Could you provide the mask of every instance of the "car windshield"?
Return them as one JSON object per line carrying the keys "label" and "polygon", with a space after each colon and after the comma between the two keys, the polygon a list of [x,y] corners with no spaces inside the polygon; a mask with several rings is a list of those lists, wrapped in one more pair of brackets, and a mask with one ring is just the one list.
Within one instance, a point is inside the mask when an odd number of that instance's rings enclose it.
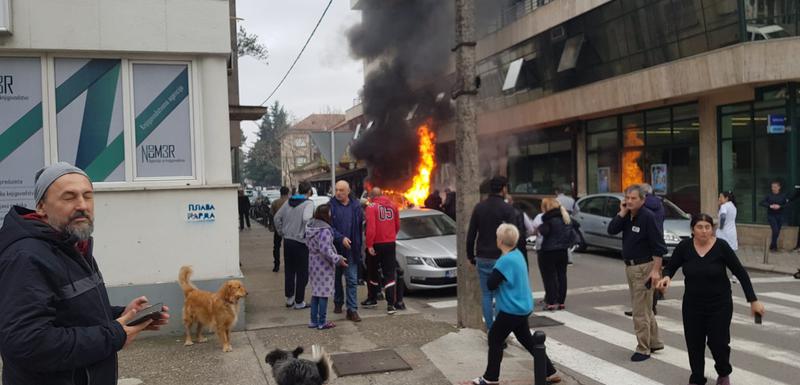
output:
{"label": "car windshield", "polygon": [[434,215],[426,215],[401,218],[400,225],[400,230],[397,236],[397,240],[406,240],[448,235],[454,235],[456,231],[455,221],[443,214],[436,214]]}
{"label": "car windshield", "polygon": [[680,209],[680,208],[670,201],[664,200],[665,215],[665,219],[686,219],[690,216]]}

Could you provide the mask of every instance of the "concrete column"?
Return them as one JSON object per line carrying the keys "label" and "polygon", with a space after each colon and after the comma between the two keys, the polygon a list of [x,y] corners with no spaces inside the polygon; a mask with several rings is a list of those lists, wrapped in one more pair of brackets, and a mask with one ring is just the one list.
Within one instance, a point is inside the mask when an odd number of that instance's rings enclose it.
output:
{"label": "concrete column", "polygon": [[588,187],[587,174],[587,165],[586,142],[586,135],[584,127],[577,128],[577,132],[575,149],[576,153],[576,168],[577,176],[576,174],[577,192],[578,196],[583,196],[587,194]]}
{"label": "concrete column", "polygon": [[718,210],[719,179],[718,176],[718,135],[716,105],[708,97],[703,97],[699,99],[698,104],[700,126],[699,135],[699,155],[700,203],[701,211],[716,217]]}

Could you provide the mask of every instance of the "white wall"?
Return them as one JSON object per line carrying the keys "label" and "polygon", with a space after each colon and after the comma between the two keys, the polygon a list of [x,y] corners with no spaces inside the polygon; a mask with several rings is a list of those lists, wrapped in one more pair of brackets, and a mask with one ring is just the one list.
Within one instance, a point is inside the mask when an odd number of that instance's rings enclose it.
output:
{"label": "white wall", "polygon": [[70,50],[193,53],[211,53],[228,55],[230,51],[229,12],[227,0],[12,0],[13,36],[0,37],[0,48],[27,50]]}
{"label": "white wall", "polygon": [[[94,254],[97,259],[107,285],[148,284],[176,281],[179,267],[185,264],[193,265],[195,272],[193,278],[197,280],[235,276],[241,276],[239,268],[237,195],[235,186],[224,188],[203,188],[126,191],[101,191],[96,194],[95,211],[95,239]],[[216,222],[189,223],[185,220],[189,203],[205,204],[210,203],[215,206]]]}

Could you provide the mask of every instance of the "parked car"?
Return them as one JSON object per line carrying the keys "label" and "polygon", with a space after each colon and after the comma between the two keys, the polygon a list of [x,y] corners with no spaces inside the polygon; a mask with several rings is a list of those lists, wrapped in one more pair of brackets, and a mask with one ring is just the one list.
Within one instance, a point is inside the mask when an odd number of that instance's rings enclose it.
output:
{"label": "parked car", "polygon": [[266,197],[272,202],[278,199],[280,199],[280,191],[276,189],[269,189],[265,191],[265,193]]}
{"label": "parked car", "polygon": [[407,290],[424,289],[437,289],[455,287],[457,283],[456,224],[452,219],[440,211],[428,209],[406,209],[400,211],[400,230],[397,236],[396,249],[397,262],[400,268],[404,270],[404,282]]}
{"label": "parked car", "polygon": [[[580,250],[590,246],[622,251],[622,238],[621,233],[613,236],[608,234],[607,227],[613,217],[618,213],[621,202],[624,198],[623,193],[602,193],[589,195],[580,199],[576,203],[576,209],[572,216],[579,224],[579,233],[581,237]],[[665,209],[664,238],[669,253],[664,257],[669,259],[675,247],[684,239],[691,237],[690,216],[669,200],[663,199]]]}

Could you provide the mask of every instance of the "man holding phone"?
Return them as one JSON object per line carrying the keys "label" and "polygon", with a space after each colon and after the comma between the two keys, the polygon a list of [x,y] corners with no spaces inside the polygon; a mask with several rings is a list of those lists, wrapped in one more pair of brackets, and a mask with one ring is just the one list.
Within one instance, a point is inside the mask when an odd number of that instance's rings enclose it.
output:
{"label": "man holding phone", "polygon": [[608,234],[613,235],[622,232],[623,247],[622,254],[625,264],[633,311],[633,319],[638,345],[630,360],[637,362],[649,359],[651,353],[663,349],[664,345],[659,336],[658,327],[653,310],[653,291],[659,279],[662,265],[662,256],[668,251],[663,236],[663,232],[659,230],[654,214],[649,209],[643,209],[646,195],[645,189],[642,185],[634,184],[625,189],[625,197],[620,206],[620,210],[608,225]]}
{"label": "man holding phone", "polygon": [[130,344],[142,330],[158,330],[169,319],[168,308],[164,306],[151,318],[134,326],[128,326],[136,317],[137,312],[149,306],[147,297],[136,298],[125,307],[111,306],[98,265],[92,253],[94,209],[92,184],[84,171],[65,162],[61,162],[44,168],[37,173],[34,193],[36,211],[13,205],[5,217],[0,233],[0,310],[0,352],[3,362],[2,381],[4,385],[71,384],[115,385],[117,381],[117,352]]}

